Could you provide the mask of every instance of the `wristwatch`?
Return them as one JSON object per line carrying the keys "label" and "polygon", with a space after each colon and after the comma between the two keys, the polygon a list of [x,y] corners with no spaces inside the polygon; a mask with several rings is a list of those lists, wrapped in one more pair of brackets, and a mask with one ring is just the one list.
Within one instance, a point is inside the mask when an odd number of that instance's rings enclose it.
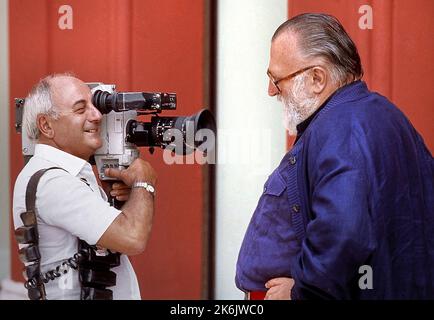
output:
{"label": "wristwatch", "polygon": [[133,184],[132,188],[143,188],[147,191],[154,197],[156,192],[154,187],[150,184],[146,182],[140,181],[138,181]]}

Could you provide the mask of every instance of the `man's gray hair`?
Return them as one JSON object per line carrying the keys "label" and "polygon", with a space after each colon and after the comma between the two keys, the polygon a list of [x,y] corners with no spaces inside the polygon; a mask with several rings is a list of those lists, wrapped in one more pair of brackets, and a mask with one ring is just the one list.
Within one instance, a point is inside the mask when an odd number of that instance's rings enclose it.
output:
{"label": "man's gray hair", "polygon": [[39,138],[40,132],[37,125],[37,116],[40,114],[48,115],[56,119],[57,119],[59,115],[53,103],[51,95],[51,80],[57,77],[67,76],[68,77],[73,77],[73,75],[69,73],[65,73],[61,74],[52,74],[40,80],[33,88],[25,100],[23,115],[23,127],[25,132],[31,140],[36,140]]}
{"label": "man's gray hair", "polygon": [[293,32],[297,37],[300,50],[302,55],[306,58],[312,58],[319,57],[325,59],[330,69],[332,80],[342,86],[349,81],[360,79],[363,75],[363,71],[359,54],[355,45],[340,23],[335,17],[326,14],[306,13],[294,17],[283,23],[275,32],[273,36],[272,41],[276,39],[282,32]]}

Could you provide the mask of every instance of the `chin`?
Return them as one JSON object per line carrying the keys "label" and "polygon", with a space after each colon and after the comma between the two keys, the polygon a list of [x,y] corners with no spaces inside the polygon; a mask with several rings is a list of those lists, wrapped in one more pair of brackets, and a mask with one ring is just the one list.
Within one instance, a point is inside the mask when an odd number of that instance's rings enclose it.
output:
{"label": "chin", "polygon": [[93,140],[89,141],[88,146],[94,150],[96,151],[98,149],[102,146],[102,141],[99,137],[98,139],[91,139]]}

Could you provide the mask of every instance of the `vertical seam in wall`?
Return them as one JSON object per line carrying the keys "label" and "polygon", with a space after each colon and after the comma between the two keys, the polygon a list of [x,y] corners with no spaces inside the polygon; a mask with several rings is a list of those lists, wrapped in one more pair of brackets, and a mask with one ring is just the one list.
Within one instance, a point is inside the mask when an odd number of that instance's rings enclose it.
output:
{"label": "vertical seam in wall", "polygon": [[9,0],[1,0],[3,3],[2,7],[6,10],[2,10],[3,19],[0,19],[3,25],[0,29],[3,34],[0,38],[2,39],[0,46],[2,48],[0,55],[1,62],[0,81],[1,85],[0,92],[0,104],[4,104],[4,110],[1,110],[2,114],[0,123],[1,144],[2,164],[2,173],[0,176],[0,193],[4,203],[1,204],[2,214],[1,221],[6,223],[0,225],[4,239],[2,244],[5,256],[1,258],[5,259],[1,263],[1,267],[4,268],[3,273],[10,279],[11,261],[9,252],[10,248],[9,234],[10,214],[10,137],[9,133],[10,127],[10,109],[9,105],[10,101],[10,88],[9,83],[10,79],[9,74],[9,24]]}
{"label": "vertical seam in wall", "polygon": [[[47,74],[51,74],[55,71],[52,70],[52,52],[53,54],[52,41],[53,43],[52,34],[53,32],[51,28],[49,28],[51,16],[51,12],[49,2],[48,0],[45,1],[46,25],[47,34],[46,37],[46,43],[47,47],[46,62]],[[46,75],[41,75],[40,78],[41,78]],[[69,73],[72,70],[68,70]]]}
{"label": "vertical seam in wall", "polygon": [[[205,226],[202,233],[203,238],[202,271],[202,298],[207,299],[215,299],[215,257],[216,253],[215,246],[216,229],[215,226],[216,212],[215,208],[216,186],[216,165],[208,164],[203,169],[203,212],[204,222]],[[217,115],[216,110],[216,101],[217,65],[217,16],[218,14],[216,1],[210,0],[204,0],[204,9],[203,52],[204,56],[203,63],[203,87],[204,97],[203,101],[205,105],[213,114]]]}
{"label": "vertical seam in wall", "polygon": [[[367,67],[362,69],[365,74],[366,70],[372,70],[369,74],[369,79],[365,79],[365,83],[367,81],[370,85],[372,82],[372,73],[374,63],[373,58],[374,60],[373,51],[374,45],[375,45],[373,41],[373,29],[369,31],[368,36],[368,62],[367,60],[365,67]],[[375,28],[375,16],[374,5],[373,0],[371,0],[369,3],[372,9],[373,15],[372,20],[373,18],[373,28]],[[361,61],[363,67],[364,63],[365,62]]]}
{"label": "vertical seam in wall", "polygon": [[394,25],[394,17],[395,3],[393,0],[391,4],[390,17],[390,30],[391,34],[389,46],[390,60],[389,64],[390,76],[389,89],[390,87],[390,97],[393,102],[394,100],[394,76],[393,72],[394,62],[394,52],[393,48],[395,32]]}
{"label": "vertical seam in wall", "polygon": [[[129,39],[129,48],[128,57],[128,70],[129,70],[128,74],[127,85],[129,89],[130,90],[132,86],[133,70],[132,65],[133,67],[132,57],[133,57],[132,53],[133,47],[133,19],[128,19],[129,23],[128,29],[129,29],[128,35]],[[128,13],[130,17],[134,11],[133,4],[134,6],[133,0],[129,0],[128,7]]]}

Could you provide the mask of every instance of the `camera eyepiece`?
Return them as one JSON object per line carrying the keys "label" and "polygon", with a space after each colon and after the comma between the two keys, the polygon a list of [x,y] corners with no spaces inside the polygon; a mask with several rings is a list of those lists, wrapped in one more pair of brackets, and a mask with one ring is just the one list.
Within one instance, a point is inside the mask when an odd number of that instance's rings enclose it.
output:
{"label": "camera eyepiece", "polygon": [[113,110],[112,106],[113,104],[112,100],[113,100],[114,95],[108,92],[100,90],[98,90],[93,94],[92,98],[92,102],[95,107],[103,114],[107,114]]}

